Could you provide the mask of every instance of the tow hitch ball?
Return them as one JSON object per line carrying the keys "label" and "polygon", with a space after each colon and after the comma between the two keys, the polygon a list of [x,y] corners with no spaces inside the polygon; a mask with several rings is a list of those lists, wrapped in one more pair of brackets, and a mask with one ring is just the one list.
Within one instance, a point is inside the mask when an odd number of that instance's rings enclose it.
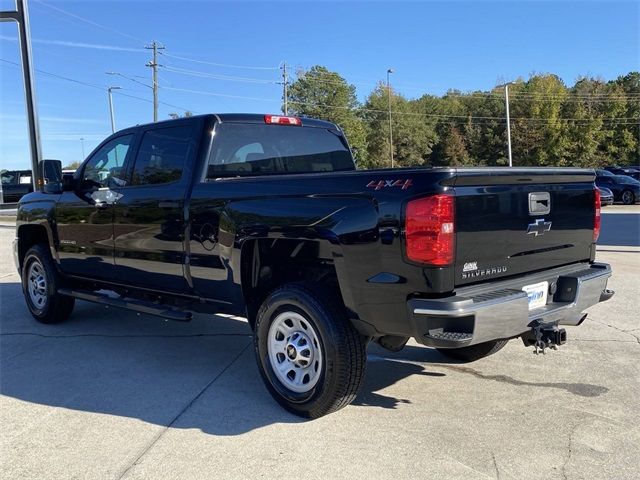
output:
{"label": "tow hitch ball", "polygon": [[557,350],[558,345],[566,344],[566,330],[555,325],[544,325],[536,322],[532,327],[531,331],[528,332],[522,336],[523,343],[527,346],[533,346],[535,355],[540,353],[545,354],[545,350],[548,348],[555,350]]}

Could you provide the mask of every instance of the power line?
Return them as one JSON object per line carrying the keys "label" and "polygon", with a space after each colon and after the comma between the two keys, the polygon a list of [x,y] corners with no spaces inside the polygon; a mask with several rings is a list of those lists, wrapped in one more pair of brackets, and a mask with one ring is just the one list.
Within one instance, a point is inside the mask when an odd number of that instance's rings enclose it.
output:
{"label": "power line", "polygon": [[188,89],[173,87],[163,87],[164,90],[178,91],[181,92],[211,96],[223,97],[228,98],[233,98],[258,101],[274,102],[279,101],[272,98],[263,98],[244,96],[225,94],[213,92],[196,90]]}
{"label": "power line", "polygon": [[279,67],[253,66],[245,65],[229,64],[213,62],[202,60],[192,58],[168,53],[165,52],[161,55],[179,60],[187,61],[195,63],[210,65],[219,67],[230,68],[244,69],[257,70],[278,70]]}
{"label": "power line", "polygon": [[[466,123],[470,121],[479,121],[485,123],[492,123],[496,121],[504,121],[504,117],[490,116],[457,115],[439,114],[431,114],[416,112],[410,112],[394,111],[393,116],[415,116],[428,118],[445,123],[449,122],[453,123],[452,118],[457,123]],[[545,122],[552,120],[575,122],[597,122],[601,121],[615,123],[619,125],[637,125],[637,119],[629,117],[568,118],[563,117],[547,118],[513,117],[513,121]],[[272,98],[263,98],[233,95],[224,94],[213,92],[171,87],[164,87],[165,90],[169,90],[211,96],[216,96],[274,103],[278,101]],[[388,114],[388,110],[361,108],[357,108],[337,106],[307,102],[290,101],[291,104],[315,107],[352,110],[358,112],[366,112]],[[39,73],[47,75],[67,81],[104,91],[107,87],[97,85],[45,71],[38,69],[34,69]],[[150,100],[123,93],[119,91],[115,93],[147,102],[152,102]],[[183,110],[194,110],[163,102],[158,103]],[[18,63],[0,58],[0,61],[19,67]]]}
{"label": "power line", "polygon": [[[414,116],[431,118],[458,119],[462,121],[473,120],[504,121],[504,117],[500,116],[484,116],[462,115],[436,114],[431,114],[416,112],[391,111],[394,116]],[[273,103],[279,101],[272,98],[265,98],[231,95],[214,92],[173,87],[165,87],[165,90],[170,90],[203,95],[225,97],[267,102]],[[566,118],[562,117],[548,118],[512,117],[512,120],[533,121],[538,121],[545,122],[550,120],[571,121],[634,121],[635,119],[630,117],[592,118],[594,119],[576,118]],[[387,110],[370,109],[362,107],[356,108],[306,102],[301,102],[293,100],[289,100],[289,104],[325,108],[330,108],[350,110],[358,112],[362,112],[383,113],[388,114]]]}
{"label": "power line", "polygon": [[60,8],[44,2],[40,0],[32,0],[36,3],[42,6],[52,9],[70,17],[71,17],[98,28],[116,33],[124,37],[134,40],[137,42],[144,42],[144,40],[122,31],[116,29],[112,27],[101,24],[72,13]]}
{"label": "power line", "polygon": [[218,80],[263,84],[277,84],[277,82],[273,80],[269,80],[247,77],[242,77],[223,75],[194,70],[185,69],[169,66],[161,66],[165,71],[175,73],[205,78],[210,78]]}
{"label": "power line", "polygon": [[[39,69],[35,69],[36,72],[42,74],[91,88],[97,89],[103,92],[109,87],[106,86],[102,86],[86,82],[45,71]],[[152,100],[128,94],[123,93],[120,91],[114,91],[115,94],[147,102],[152,102]],[[159,104],[186,111],[191,111],[198,114],[195,110],[160,101]],[[0,58],[1,61],[16,67],[20,68],[20,63],[15,62]]]}
{"label": "power line", "polygon": [[[198,114],[202,113],[195,110],[179,106],[169,103],[163,101],[159,101],[159,104],[178,109],[184,111],[189,111]],[[120,91],[114,91],[114,94],[120,95],[126,97],[143,101],[152,104],[153,100],[148,99],[128,94],[123,93]]]}

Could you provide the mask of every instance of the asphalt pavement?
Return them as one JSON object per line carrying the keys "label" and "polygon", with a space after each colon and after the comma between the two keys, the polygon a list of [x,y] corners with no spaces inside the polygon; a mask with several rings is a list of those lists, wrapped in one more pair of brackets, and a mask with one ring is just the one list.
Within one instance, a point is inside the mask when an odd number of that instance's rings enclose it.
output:
{"label": "asphalt pavement", "polygon": [[615,272],[608,286],[617,292],[611,301],[592,307],[583,326],[568,328],[568,343],[556,351],[537,356],[515,339],[500,353],[471,364],[451,363],[437,352],[412,343],[395,355],[373,346],[369,350],[365,387],[353,405],[316,421],[304,421],[283,411],[271,398],[261,382],[253,357],[249,327],[238,317],[196,315],[191,323],[181,324],[79,301],[69,322],[55,326],[38,325],[27,312],[9,250],[13,228],[0,227],[0,479],[159,479],[296,478],[403,479],[407,478],[636,479],[640,468],[640,294],[640,240],[632,234],[640,218],[637,207],[618,213],[606,209],[598,260],[612,263]]}

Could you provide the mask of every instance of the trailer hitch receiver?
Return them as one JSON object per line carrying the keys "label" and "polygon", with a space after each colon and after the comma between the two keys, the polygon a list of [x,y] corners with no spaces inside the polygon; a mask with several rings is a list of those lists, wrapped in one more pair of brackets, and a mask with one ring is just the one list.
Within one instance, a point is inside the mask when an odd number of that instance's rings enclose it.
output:
{"label": "trailer hitch receiver", "polygon": [[522,336],[523,343],[527,346],[533,346],[535,355],[540,353],[545,354],[547,349],[557,350],[557,346],[565,344],[567,339],[566,330],[557,326],[556,324],[548,325],[545,325],[537,321],[531,325],[531,330]]}

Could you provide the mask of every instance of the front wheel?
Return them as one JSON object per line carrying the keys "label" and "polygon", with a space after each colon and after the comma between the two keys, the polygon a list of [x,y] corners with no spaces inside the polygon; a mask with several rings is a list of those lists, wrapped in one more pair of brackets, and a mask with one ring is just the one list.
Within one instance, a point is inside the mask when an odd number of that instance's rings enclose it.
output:
{"label": "front wheel", "polygon": [[295,283],[279,287],[267,297],[257,315],[254,340],[254,348],[260,372],[266,386],[277,402],[290,412],[306,418],[317,418],[342,408],[354,400],[361,386],[364,375],[366,359],[366,342],[350,323],[343,308],[339,308],[335,297],[318,285]]}
{"label": "front wheel", "polygon": [[61,284],[61,280],[52,259],[48,248],[44,245],[34,245],[25,255],[22,272],[22,287],[28,309],[34,318],[39,322],[47,324],[62,322],[70,316],[74,307],[75,299],[71,297],[60,295],[57,291]]}
{"label": "front wheel", "polygon": [[624,190],[621,197],[623,204],[627,205],[631,205],[635,204],[635,196],[633,192],[629,190]]}
{"label": "front wheel", "polygon": [[444,355],[448,357],[465,363],[472,362],[493,354],[502,349],[508,343],[508,339],[504,339],[502,340],[498,340],[481,343],[466,347],[448,349],[442,348],[443,349],[438,348],[437,350]]}

